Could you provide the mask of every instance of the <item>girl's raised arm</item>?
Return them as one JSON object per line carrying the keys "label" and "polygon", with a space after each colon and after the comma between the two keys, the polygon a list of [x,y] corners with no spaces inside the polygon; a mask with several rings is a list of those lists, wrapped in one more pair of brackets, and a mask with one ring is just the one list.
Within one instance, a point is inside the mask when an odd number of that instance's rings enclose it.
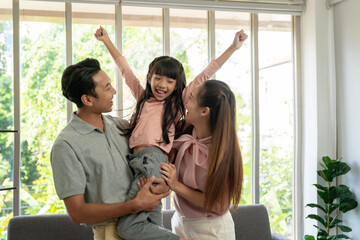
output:
{"label": "girl's raised arm", "polygon": [[101,25],[96,31],[94,34],[95,38],[100,41],[103,42],[106,47],[113,58],[114,60],[119,57],[121,56],[120,52],[119,52],[110,39],[107,32],[106,31]]}
{"label": "girl's raised arm", "polygon": [[141,97],[144,91],[143,87],[141,85],[140,81],[136,77],[125,59],[114,45],[108,35],[108,34],[105,29],[101,26],[96,30],[94,34],[95,38],[99,41],[103,42],[109,52],[120,70],[122,75],[125,79],[126,84],[127,84],[130,89],[132,94],[135,98],[137,100]]}

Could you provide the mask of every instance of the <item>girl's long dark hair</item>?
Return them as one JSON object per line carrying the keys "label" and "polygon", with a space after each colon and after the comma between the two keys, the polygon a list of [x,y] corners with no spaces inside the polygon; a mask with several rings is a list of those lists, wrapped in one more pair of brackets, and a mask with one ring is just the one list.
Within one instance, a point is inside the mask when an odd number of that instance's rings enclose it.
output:
{"label": "girl's long dark hair", "polygon": [[159,143],[164,142],[168,145],[170,143],[169,130],[172,124],[176,124],[175,120],[179,119],[184,117],[185,111],[184,104],[182,98],[182,93],[186,85],[186,81],[185,74],[183,66],[179,61],[174,58],[167,56],[161,56],[154,59],[149,65],[147,76],[146,87],[144,93],[141,98],[137,102],[135,112],[132,117],[129,129],[125,130],[125,135],[130,135],[134,129],[136,125],[143,108],[145,102],[154,96],[151,89],[149,81],[154,73],[159,75],[168,77],[176,80],[176,86],[174,90],[171,95],[164,100],[164,113],[162,123],[162,139],[163,140],[159,139]]}

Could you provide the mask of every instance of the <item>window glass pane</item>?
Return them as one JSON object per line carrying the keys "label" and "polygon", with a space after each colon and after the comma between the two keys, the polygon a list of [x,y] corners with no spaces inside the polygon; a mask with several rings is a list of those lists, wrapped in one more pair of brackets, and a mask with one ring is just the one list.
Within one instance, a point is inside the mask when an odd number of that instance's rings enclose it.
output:
{"label": "window glass pane", "polygon": [[251,52],[250,45],[250,32],[249,28],[250,24],[250,14],[246,13],[216,12],[215,11],[216,57],[220,56],[230,45],[233,42],[236,32],[243,29],[249,36],[240,50],[234,53],[231,57],[216,74],[216,79],[224,81],[230,86],[236,97],[237,115],[236,114],[238,136],[243,158],[244,179],[243,186],[243,190],[241,198],[241,204],[251,204],[251,109],[251,67],[250,56]]}
{"label": "window glass pane", "polygon": [[[87,58],[94,58],[98,60],[102,68],[112,80],[113,87],[115,84],[115,65],[113,60],[103,43],[95,39],[94,34],[97,29],[101,26],[105,28],[109,35],[111,40],[114,42],[115,38],[115,6],[111,5],[72,3],[72,38],[73,64],[74,64]],[[76,111],[76,106],[74,103],[73,107]]]}
{"label": "window glass pane", "polygon": [[[12,11],[12,1],[10,0],[0,1],[0,130],[5,131],[14,130],[14,122],[13,120],[14,112],[13,97],[14,99],[13,84],[13,40],[12,36],[13,32]],[[14,152],[14,133],[0,132],[0,189],[9,187],[13,187],[13,174]],[[7,235],[7,227],[9,219],[13,216],[13,190],[0,190],[0,239],[6,239]]]}
{"label": "window glass pane", "polygon": [[[143,87],[145,87],[147,73],[148,71],[148,66],[152,60],[156,57],[163,55],[162,38],[162,9],[158,8],[151,8],[129,7],[124,6],[122,9],[123,15],[122,43],[123,47],[123,54],[126,58],[135,75],[141,82]],[[129,118],[135,106],[136,102],[129,89],[123,80],[123,101],[124,111],[123,115],[128,118]]]}
{"label": "window glass pane", "polygon": [[183,64],[185,71],[187,82],[188,85],[206,66],[208,62],[207,25],[207,11],[199,10],[173,9],[170,9],[170,55],[178,60]]}
{"label": "window glass pane", "polygon": [[34,214],[61,213],[65,212],[63,204],[57,197],[53,183],[50,162],[50,154],[53,143],[60,131],[66,124],[66,103],[61,91],[61,75],[65,67],[65,20],[64,15],[65,3],[26,1],[20,1],[20,63],[21,67],[20,86],[21,136],[21,214]]}
{"label": "window glass pane", "polygon": [[259,111],[260,127],[260,202],[267,207],[269,214],[272,231],[292,237],[292,190],[294,135],[294,124],[293,120],[294,114],[292,49],[291,16],[285,15],[259,14],[259,103],[260,107]]}

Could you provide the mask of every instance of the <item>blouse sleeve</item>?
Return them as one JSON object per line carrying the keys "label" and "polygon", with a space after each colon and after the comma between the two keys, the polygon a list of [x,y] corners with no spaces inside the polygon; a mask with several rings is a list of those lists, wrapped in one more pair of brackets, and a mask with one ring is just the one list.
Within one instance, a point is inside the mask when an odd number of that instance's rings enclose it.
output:
{"label": "blouse sleeve", "polygon": [[140,99],[140,98],[144,92],[144,89],[140,83],[139,79],[135,76],[127,62],[124,56],[121,56],[117,58],[116,57],[115,62],[116,64],[120,70],[122,75],[124,78],[127,85],[130,89],[132,94],[135,98],[136,100]]}
{"label": "blouse sleeve", "polygon": [[195,87],[208,80],[209,80],[212,75],[217,72],[220,68],[219,64],[214,60],[212,60],[206,68],[198,75],[195,78],[184,90],[182,95],[183,99],[183,103],[184,101],[185,105],[188,100],[190,94],[193,90]]}

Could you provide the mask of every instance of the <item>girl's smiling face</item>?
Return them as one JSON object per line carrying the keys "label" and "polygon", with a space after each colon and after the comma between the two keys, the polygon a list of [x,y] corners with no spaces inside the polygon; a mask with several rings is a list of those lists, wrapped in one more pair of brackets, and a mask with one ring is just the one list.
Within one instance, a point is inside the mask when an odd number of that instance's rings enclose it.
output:
{"label": "girl's smiling face", "polygon": [[151,85],[151,89],[152,93],[154,96],[158,101],[162,101],[169,97],[176,88],[176,79],[174,79],[164,76],[156,74],[153,74],[151,78],[149,80],[149,84]]}

